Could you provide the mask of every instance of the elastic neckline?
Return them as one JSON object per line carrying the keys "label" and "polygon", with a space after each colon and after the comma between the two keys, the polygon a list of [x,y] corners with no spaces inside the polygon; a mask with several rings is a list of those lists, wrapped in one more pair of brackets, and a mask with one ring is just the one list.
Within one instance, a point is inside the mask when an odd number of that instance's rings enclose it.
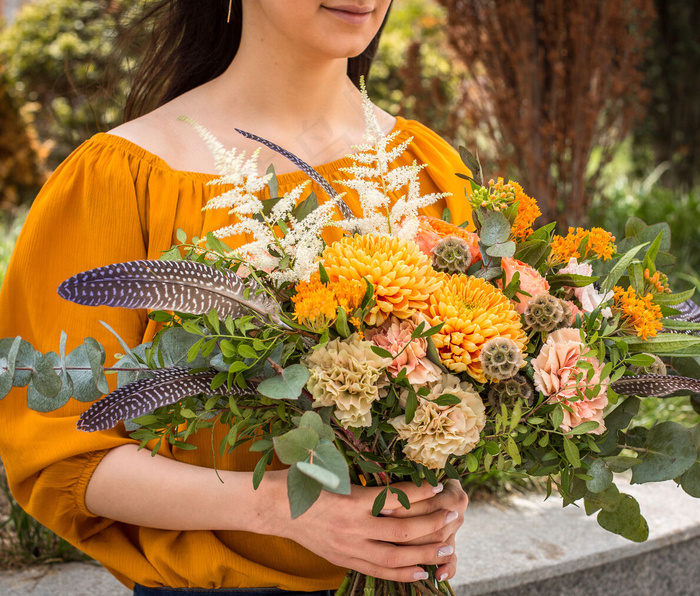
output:
{"label": "elastic neckline", "polygon": [[[91,141],[120,148],[126,151],[141,161],[147,162],[152,166],[169,172],[173,174],[208,182],[218,178],[219,174],[214,174],[181,170],[173,168],[162,158],[139,145],[123,137],[108,133],[97,133],[92,137]],[[352,160],[344,157],[314,167],[320,174],[336,172],[342,167],[352,166]],[[285,185],[304,180],[308,176],[303,172],[298,170],[277,175],[278,185]],[[410,121],[398,115],[395,124],[389,135],[398,131],[397,140],[402,140],[402,137],[408,136]]]}

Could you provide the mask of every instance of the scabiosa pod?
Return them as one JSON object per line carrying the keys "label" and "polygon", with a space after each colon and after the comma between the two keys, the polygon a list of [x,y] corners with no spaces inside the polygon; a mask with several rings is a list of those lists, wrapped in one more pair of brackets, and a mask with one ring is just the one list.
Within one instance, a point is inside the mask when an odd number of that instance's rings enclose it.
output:
{"label": "scabiosa pod", "polygon": [[493,337],[486,342],[481,350],[480,359],[485,376],[491,379],[502,381],[513,377],[525,364],[520,347],[511,339],[507,337]]}
{"label": "scabiosa pod", "polygon": [[566,316],[560,300],[552,296],[547,292],[541,292],[533,297],[529,302],[524,313],[525,322],[528,327],[538,332],[552,332],[564,322]]}
{"label": "scabiosa pod", "polygon": [[465,240],[454,236],[448,236],[439,240],[432,250],[433,264],[433,268],[439,271],[451,274],[456,273],[465,273],[471,264],[472,260],[469,245]]}
{"label": "scabiosa pod", "polygon": [[519,399],[529,406],[533,406],[535,399],[534,389],[531,383],[525,375],[518,373],[511,378],[501,381],[490,386],[487,398],[488,403],[492,410],[498,412],[503,404],[510,406],[514,405]]}

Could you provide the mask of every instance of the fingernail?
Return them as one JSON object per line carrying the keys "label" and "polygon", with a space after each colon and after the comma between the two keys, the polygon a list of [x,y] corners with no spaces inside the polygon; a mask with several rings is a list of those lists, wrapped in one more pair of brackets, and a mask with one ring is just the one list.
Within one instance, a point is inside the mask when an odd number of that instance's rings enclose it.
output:
{"label": "fingernail", "polygon": [[457,511],[450,511],[446,516],[446,518],[445,523],[448,524],[457,519],[459,515]]}
{"label": "fingernail", "polygon": [[418,580],[427,580],[429,576],[427,572],[423,571],[419,571],[421,572],[415,572],[413,576],[413,579],[417,581]]}
{"label": "fingernail", "polygon": [[443,573],[438,577],[438,581],[441,582],[446,580],[448,576],[448,574],[447,573]]}
{"label": "fingernail", "polygon": [[389,516],[393,515],[393,510],[389,509],[384,509],[380,511],[380,515],[385,516]]}
{"label": "fingernail", "polygon": [[433,493],[436,494],[441,493],[444,487],[442,483],[438,483],[437,486],[433,487]]}
{"label": "fingernail", "polygon": [[437,555],[439,557],[443,557],[451,555],[454,553],[454,547],[450,545],[447,545],[440,548],[439,549]]}

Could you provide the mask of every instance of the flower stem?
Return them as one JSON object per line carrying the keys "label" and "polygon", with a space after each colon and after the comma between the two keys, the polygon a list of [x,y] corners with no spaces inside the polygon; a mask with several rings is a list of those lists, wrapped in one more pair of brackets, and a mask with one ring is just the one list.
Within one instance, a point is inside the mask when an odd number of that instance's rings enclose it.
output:
{"label": "flower stem", "polygon": [[344,596],[345,592],[346,592],[354,573],[352,570],[348,570],[339,588],[335,591],[335,596]]}
{"label": "flower stem", "polygon": [[375,578],[371,576],[366,576],[365,583],[364,592],[364,596],[375,596]]}

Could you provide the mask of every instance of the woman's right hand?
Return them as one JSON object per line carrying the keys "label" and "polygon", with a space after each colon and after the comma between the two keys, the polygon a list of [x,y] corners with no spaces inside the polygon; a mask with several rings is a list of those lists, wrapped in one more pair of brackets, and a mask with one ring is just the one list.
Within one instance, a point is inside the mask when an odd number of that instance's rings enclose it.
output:
{"label": "woman's right hand", "polygon": [[[411,582],[427,578],[423,565],[445,565],[453,555],[453,546],[447,542],[461,525],[466,502],[456,491],[447,491],[438,497],[443,485],[434,488],[426,482],[419,487],[411,482],[405,482],[394,485],[405,493],[412,505],[419,503],[421,514],[407,517],[389,516],[374,517],[371,512],[374,501],[382,488],[354,486],[350,495],[340,495],[324,491],[310,509],[295,520],[291,519],[286,489],[286,471],[267,472],[260,488],[270,495],[264,501],[270,505],[269,514],[260,518],[257,532],[289,538],[336,565],[353,569],[370,576],[402,582]],[[396,510],[402,507],[392,492],[387,495],[385,510]]]}

